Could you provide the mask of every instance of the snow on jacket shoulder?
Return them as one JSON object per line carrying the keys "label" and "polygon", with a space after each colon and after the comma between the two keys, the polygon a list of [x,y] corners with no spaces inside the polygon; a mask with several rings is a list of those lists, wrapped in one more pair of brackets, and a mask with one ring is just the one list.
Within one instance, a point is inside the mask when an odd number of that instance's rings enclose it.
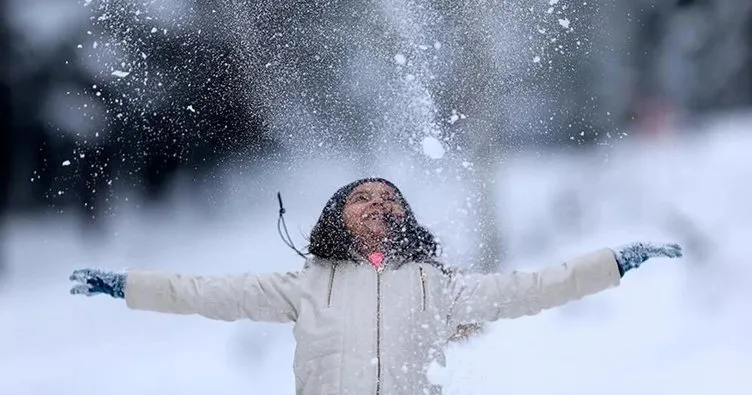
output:
{"label": "snow on jacket shoulder", "polygon": [[198,277],[141,272],[129,272],[126,286],[126,302],[129,308],[179,314],[197,314],[219,320],[251,319],[257,321],[294,322],[293,333],[297,344],[294,361],[297,395],[381,394],[386,395],[441,394],[441,388],[428,382],[426,372],[431,362],[444,363],[444,348],[458,324],[490,321],[533,314],[620,284],[620,277],[613,251],[603,249],[533,273],[516,272],[493,274],[448,274],[430,263],[385,261],[383,270],[378,271],[365,262],[331,261],[312,258],[302,271],[296,273],[215,277]]}

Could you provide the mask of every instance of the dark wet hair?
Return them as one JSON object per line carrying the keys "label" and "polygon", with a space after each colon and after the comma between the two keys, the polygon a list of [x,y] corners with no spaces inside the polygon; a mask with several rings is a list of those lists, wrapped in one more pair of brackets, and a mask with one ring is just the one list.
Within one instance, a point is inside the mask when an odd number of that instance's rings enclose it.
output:
{"label": "dark wet hair", "polygon": [[431,232],[419,224],[412,210],[399,189],[391,182],[382,178],[365,178],[353,182],[341,188],[329,199],[310,234],[308,250],[314,257],[337,260],[351,260],[352,256],[354,238],[346,228],[343,217],[343,211],[347,198],[357,186],[370,182],[376,182],[385,184],[393,188],[397,195],[398,200],[404,209],[405,217],[396,230],[400,235],[396,237],[390,251],[395,256],[407,261],[420,262],[433,262],[438,255],[438,244]]}

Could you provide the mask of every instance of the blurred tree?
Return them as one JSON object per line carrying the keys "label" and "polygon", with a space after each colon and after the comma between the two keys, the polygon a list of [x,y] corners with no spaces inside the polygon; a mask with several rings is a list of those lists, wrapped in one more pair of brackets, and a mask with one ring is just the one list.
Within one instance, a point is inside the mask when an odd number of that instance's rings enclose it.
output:
{"label": "blurred tree", "polygon": [[9,66],[12,58],[10,55],[10,42],[11,38],[8,26],[6,5],[4,1],[0,1],[0,224],[3,221],[8,202],[10,186],[12,175],[12,164],[13,144],[12,137],[13,123],[11,118],[12,106],[12,100],[10,83],[9,78]]}
{"label": "blurred tree", "polygon": [[627,67],[620,73],[631,77],[615,78],[611,81],[623,80],[623,86],[610,90],[619,92],[628,99],[616,100],[619,106],[610,108],[624,124],[631,124],[634,120],[650,122],[677,113],[690,116],[703,115],[731,109],[746,108],[752,105],[752,49],[749,32],[752,28],[752,3],[714,0],[705,0],[665,2],[649,0],[618,3],[617,11],[609,14],[609,25],[621,33],[610,36],[620,43],[612,43],[617,50],[607,55],[621,57],[615,61]]}
{"label": "blurred tree", "polygon": [[[482,272],[491,272],[500,270],[503,258],[503,241],[498,210],[499,199],[494,189],[499,163],[505,148],[503,143],[508,132],[506,112],[500,106],[514,83],[507,85],[507,82],[519,76],[497,68],[494,59],[493,41],[496,36],[493,27],[488,25],[489,19],[484,16],[484,11],[472,6],[461,7],[442,1],[440,11],[450,17],[447,33],[444,37],[445,45],[456,48],[450,70],[444,73],[444,77],[434,83],[435,96],[440,108],[439,114],[455,114],[454,119],[446,116],[439,120],[445,136],[453,135],[452,143],[460,147],[462,151],[452,160],[456,172],[463,175],[462,179],[468,184],[466,196],[471,209],[470,214],[476,226],[471,232],[478,241],[476,252],[471,258],[471,267]],[[467,169],[468,163],[472,163],[472,172]]]}
{"label": "blurred tree", "polygon": [[[195,7],[172,19],[138,16],[154,12],[141,4],[114,1],[101,3],[94,13],[109,18],[95,18],[96,39],[105,43],[105,48],[92,53],[101,72],[92,77],[97,88],[90,91],[106,109],[103,115],[106,137],[99,142],[89,141],[85,148],[91,153],[87,165],[92,187],[99,183],[119,185],[144,192],[149,200],[160,200],[177,174],[186,173],[192,181],[194,198],[221,187],[221,181],[212,174],[224,160],[247,166],[258,166],[276,150],[276,142],[265,133],[264,119],[252,101],[255,81],[246,79],[247,70],[234,42],[228,40],[227,24],[214,9],[222,4],[212,1],[198,2]],[[111,207],[118,198],[109,187],[109,192],[97,200]],[[113,70],[123,70],[128,76],[112,78]],[[100,87],[110,91],[104,95]]]}
{"label": "blurred tree", "polygon": [[[91,80],[71,65],[66,66],[65,60],[75,58],[74,45],[69,40],[62,40],[51,51],[43,56],[37,56],[34,51],[17,45],[9,50],[13,52],[14,62],[7,75],[12,79],[12,114],[13,124],[9,131],[13,140],[13,164],[12,183],[9,188],[11,205],[14,210],[59,212],[69,208],[83,212],[80,196],[88,192],[73,172],[75,166],[68,166],[68,161],[74,165],[77,148],[76,130],[67,130],[65,126],[57,125],[50,116],[51,106],[60,105],[54,98],[56,93],[65,88],[82,89],[91,85]],[[75,108],[60,108],[59,111],[82,111]]]}
{"label": "blurred tree", "polygon": [[[452,48],[451,58],[445,61],[443,72],[431,85],[442,114],[461,114],[467,117],[440,120],[445,135],[462,149],[454,163],[468,185],[468,195],[473,202],[473,216],[478,219],[477,235],[480,249],[472,260],[476,269],[486,272],[499,270],[504,261],[503,220],[498,213],[499,197],[495,187],[504,157],[527,147],[562,146],[589,147],[596,141],[603,139],[605,124],[598,114],[600,109],[593,97],[594,81],[601,77],[593,74],[596,54],[591,40],[600,25],[598,4],[558,5],[554,2],[543,8],[537,3],[520,0],[502,4],[493,9],[472,5],[460,6],[451,2],[438,2],[445,45]],[[472,163],[472,173],[462,169],[468,162]],[[499,21],[505,21],[501,30]]]}
{"label": "blurred tree", "polygon": [[[116,209],[127,197],[117,191],[139,191],[149,201],[159,201],[178,174],[185,173],[195,188],[190,197],[204,196],[203,206],[211,206],[207,191],[216,190],[221,182],[213,172],[225,160],[248,166],[257,165],[275,151],[275,142],[265,134],[264,119],[249,105],[247,91],[254,90],[244,75],[244,65],[238,58],[233,43],[224,39],[221,21],[208,9],[201,9],[196,23],[174,28],[174,34],[154,34],[164,21],[157,18],[140,18],[144,5],[114,1],[96,3],[100,8],[92,10],[92,24],[60,35],[41,52],[23,44],[23,40],[5,40],[3,53],[14,52],[14,62],[3,76],[13,79],[12,111],[16,122],[4,131],[3,138],[13,138],[13,155],[2,158],[12,158],[14,173],[3,171],[1,180],[11,183],[3,192],[14,210],[79,211],[91,222]],[[113,76],[114,71],[128,68],[129,76]],[[181,19],[170,22],[180,25]]]}
{"label": "blurred tree", "polygon": [[13,148],[12,133],[13,123],[11,118],[12,106],[12,100],[9,76],[9,64],[12,58],[10,54],[10,33],[8,28],[7,11],[5,2],[0,0],[0,281],[4,277],[5,265],[5,239],[4,235],[5,215],[8,205],[10,186],[13,172],[12,167],[12,160]]}

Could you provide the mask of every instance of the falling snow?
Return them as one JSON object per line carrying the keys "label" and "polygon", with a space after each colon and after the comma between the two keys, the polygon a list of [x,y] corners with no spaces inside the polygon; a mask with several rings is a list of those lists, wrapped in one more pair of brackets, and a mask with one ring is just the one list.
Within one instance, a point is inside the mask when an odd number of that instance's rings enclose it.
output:
{"label": "falling snow", "polygon": [[455,109],[454,111],[453,109],[448,121],[449,124],[453,124],[460,120],[465,119],[466,119],[466,115],[459,112]]}
{"label": "falling snow", "polygon": [[427,136],[423,138],[421,145],[422,144],[423,153],[427,156],[432,159],[440,159],[444,156],[445,152],[445,148],[437,138],[432,136]]}
{"label": "falling snow", "polygon": [[[302,2],[295,7],[268,6],[269,2],[82,1],[87,25],[71,27],[63,50],[66,68],[84,62],[92,75],[68,73],[85,81],[85,87],[65,87],[60,95],[66,117],[80,117],[78,127],[61,127],[53,122],[57,132],[75,140],[42,166],[64,175],[43,193],[61,201],[92,194],[82,205],[114,207],[114,201],[132,201],[131,190],[145,188],[136,174],[163,178],[165,169],[188,169],[186,179],[195,187],[201,180],[221,178],[219,169],[240,175],[230,181],[201,185],[185,198],[193,204],[206,192],[214,205],[223,187],[242,197],[237,204],[243,213],[265,205],[276,187],[295,188],[294,208],[304,210],[340,180],[363,168],[399,176],[412,190],[408,192],[431,203],[416,207],[448,237],[458,239],[446,244],[450,257],[470,262],[492,243],[474,238],[470,232],[506,221],[516,224],[490,237],[531,260],[574,248],[560,202],[539,190],[573,178],[593,191],[592,182],[606,203],[586,226],[576,228],[583,243],[605,245],[629,232],[621,201],[637,201],[651,209],[642,217],[626,216],[663,233],[671,220],[683,208],[711,224],[735,211],[711,201],[697,205],[709,192],[745,183],[717,184],[713,189],[704,185],[718,180],[725,164],[701,183],[683,180],[684,173],[649,178],[638,186],[638,174],[687,169],[696,163],[697,154],[678,161],[682,167],[623,151],[616,168],[536,158],[524,167],[509,159],[521,150],[567,140],[573,145],[627,137],[627,133],[609,128],[612,114],[590,98],[595,35],[603,7],[584,1],[495,2],[492,8],[467,7],[409,1],[354,4],[345,8],[327,2]],[[731,389],[747,382],[747,329],[729,314],[729,302],[741,306],[750,299],[729,239],[717,238],[724,252],[711,261],[719,263],[700,277],[705,286],[718,280],[726,308],[706,314],[697,306],[711,299],[688,281],[698,265],[656,266],[600,300],[590,300],[550,315],[505,323],[473,343],[453,349],[455,366],[430,373],[432,381],[466,393],[486,393],[484,381],[470,379],[473,363],[507,393],[659,393],[665,388],[688,388],[713,374]],[[10,295],[9,349],[19,355],[5,369],[12,384],[20,375],[42,371],[74,383],[95,381],[82,389],[101,393],[99,383],[116,382],[122,370],[99,368],[100,345],[112,343],[113,333],[122,333],[113,365],[136,370],[133,392],[152,393],[147,388],[177,388],[185,393],[220,385],[231,394],[239,387],[235,371],[228,373],[226,336],[207,335],[206,328],[186,320],[187,336],[166,337],[159,327],[133,341],[117,320],[60,320],[61,327],[51,334],[34,328],[48,328],[36,304],[53,310],[61,305],[58,287],[49,292],[32,280],[38,276],[26,262],[53,262],[63,264],[119,265],[135,256],[141,262],[157,262],[169,255],[165,269],[205,269],[207,256],[222,267],[210,270],[248,271],[248,261],[235,259],[244,254],[259,262],[253,263],[253,270],[280,270],[277,248],[264,234],[277,234],[228,210],[238,226],[184,226],[190,219],[172,214],[160,227],[150,222],[142,229],[127,218],[112,229],[126,231],[103,246],[81,243],[58,226],[40,226],[10,233],[11,259],[19,258],[21,275],[29,276]],[[258,343],[258,332],[250,332],[254,369],[243,371],[242,378],[266,393],[288,393],[291,385],[288,359],[294,352],[283,330]],[[20,391],[48,392],[66,383],[35,378],[17,381]],[[49,175],[44,171],[20,169],[19,177],[37,189]],[[60,339],[75,343],[83,363],[59,363],[71,355]],[[613,372],[626,372],[646,380],[626,380],[613,387]],[[199,346],[186,358],[168,351],[183,350],[186,338]],[[716,233],[743,241],[749,236],[735,227]],[[166,374],[160,366],[174,366],[175,359],[188,374]],[[404,364],[388,367],[397,375],[423,368]],[[246,168],[274,168],[274,176],[258,177]],[[618,91],[616,101],[633,102],[630,89]],[[502,176],[487,171],[488,164],[505,164]],[[305,162],[311,157],[327,157],[334,165]],[[26,248],[28,240],[45,240],[45,248]],[[43,350],[45,358],[28,358],[30,347]],[[671,182],[685,186],[671,200]],[[81,177],[80,188],[69,186],[67,177]],[[217,224],[226,213],[206,210]],[[457,244],[464,244],[469,260],[457,253]],[[629,195],[639,191],[659,203]],[[736,150],[716,155],[718,164]],[[571,380],[588,371],[592,380]],[[33,287],[33,303],[22,302]],[[44,14],[44,24],[59,20]],[[148,191],[172,197],[172,191]],[[705,208],[723,209],[706,216]],[[455,197],[459,202],[455,208],[447,203]],[[738,296],[727,290],[739,285]]]}

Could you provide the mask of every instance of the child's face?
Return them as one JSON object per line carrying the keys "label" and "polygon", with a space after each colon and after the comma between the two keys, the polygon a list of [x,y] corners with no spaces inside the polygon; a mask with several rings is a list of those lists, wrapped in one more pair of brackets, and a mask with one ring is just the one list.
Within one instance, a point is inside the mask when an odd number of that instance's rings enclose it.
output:
{"label": "child's face", "polygon": [[359,243],[366,245],[379,245],[389,237],[389,217],[398,222],[405,218],[405,210],[396,192],[392,187],[380,182],[367,182],[356,187],[346,199],[343,211],[343,219],[346,227]]}

